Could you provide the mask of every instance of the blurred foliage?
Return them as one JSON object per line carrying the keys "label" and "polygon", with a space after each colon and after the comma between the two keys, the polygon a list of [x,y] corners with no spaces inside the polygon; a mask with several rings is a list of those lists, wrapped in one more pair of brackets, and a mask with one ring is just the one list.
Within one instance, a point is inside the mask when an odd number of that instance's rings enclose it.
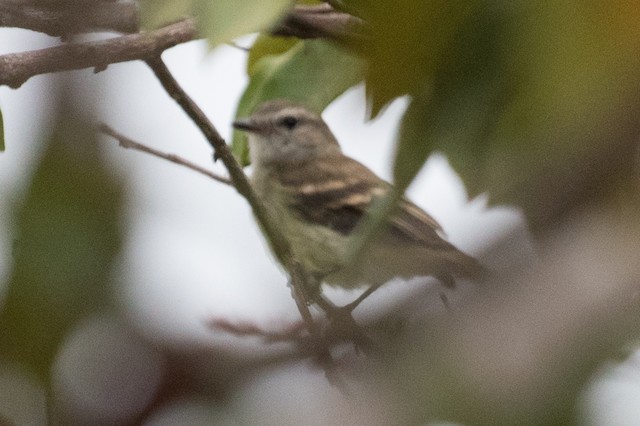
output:
{"label": "blurred foliage", "polygon": [[446,56],[451,53],[457,34],[465,27],[467,18],[473,15],[482,4],[481,0],[440,0],[422,1],[408,0],[371,2],[364,0],[347,0],[343,2],[347,8],[365,20],[370,26],[368,33],[369,40],[363,48],[371,65],[367,68],[366,81],[372,116],[377,115],[383,107],[396,97],[413,93],[423,87],[425,81],[431,81],[444,62]]}
{"label": "blurred foliage", "polygon": [[[502,10],[487,7],[483,10],[476,10],[465,22],[465,26],[449,39],[449,48],[440,54],[439,59],[432,69],[431,78],[422,81],[423,86],[412,90],[413,98],[402,122],[394,166],[394,182],[401,191],[405,189],[433,151],[444,151],[456,170],[462,173],[468,188],[475,194],[482,191],[482,187],[469,187],[478,183],[475,173],[482,162],[487,148],[488,131],[496,118],[497,109],[505,101],[511,82],[504,70],[505,53],[502,44],[510,17]],[[368,81],[367,85],[373,85],[371,96],[375,99],[377,83]]]}
{"label": "blurred foliage", "polygon": [[224,42],[228,42],[242,35],[266,29],[281,17],[290,7],[292,3],[290,0],[248,0],[237,2],[222,0],[144,0],[140,2],[143,28],[155,28],[161,25],[176,21],[187,16],[195,16],[200,34],[208,40],[210,46],[214,47]]}
{"label": "blurred foliage", "polygon": [[0,318],[0,352],[4,358],[27,366],[48,382],[50,366],[61,341],[77,321],[88,313],[103,309],[110,303],[109,277],[112,263],[121,245],[120,208],[123,200],[121,187],[104,167],[99,154],[94,132],[82,122],[69,117],[58,123],[38,165],[24,199],[17,208],[13,266]]}
{"label": "blurred foliage", "polygon": [[[563,1],[559,2],[514,2],[510,3],[476,2],[473,12],[461,20],[461,11],[450,19],[436,24],[446,29],[431,28],[436,34],[449,33],[450,25],[456,24],[455,34],[448,39],[449,44],[433,66],[433,73],[412,74],[413,84],[425,83],[414,91],[412,103],[405,117],[398,144],[395,171],[396,182],[404,187],[413,177],[431,151],[443,151],[461,175],[471,196],[487,191],[493,201],[514,203],[526,209],[531,215],[536,214],[534,187],[545,174],[559,175],[586,167],[585,162],[620,135],[615,128],[619,126],[636,126],[637,120],[628,121],[625,115],[634,110],[640,86],[640,65],[637,53],[640,33],[630,16],[638,17],[638,8],[623,2],[599,4],[588,2]],[[376,101],[378,85],[383,84],[370,77],[367,82],[374,106],[386,102],[386,97]],[[374,54],[369,69],[374,70],[383,67],[394,76],[393,63],[378,59]],[[399,44],[392,48],[408,56],[422,47],[417,43],[411,48]],[[623,162],[633,158],[621,150],[619,160]],[[373,31],[379,36],[383,28]],[[386,37],[393,38],[391,29]]]}
{"label": "blurred foliage", "polygon": [[193,15],[194,4],[194,0],[141,0],[139,3],[140,7],[141,23],[143,29],[153,29],[163,25],[168,24]]}
{"label": "blurred foliage", "polygon": [[[364,68],[363,61],[340,47],[325,40],[299,40],[260,36],[256,41],[249,56],[248,67],[250,82],[237,107],[236,116],[247,117],[256,106],[269,99],[285,98],[302,103],[314,110],[320,112],[332,101],[350,87],[360,81]],[[233,131],[233,151],[243,164],[248,164],[248,144],[245,132]]]}
{"label": "blurred foliage", "polygon": [[195,9],[202,35],[206,37],[212,47],[224,42],[229,41],[241,35],[268,28],[286,12],[291,6],[291,0],[247,0],[239,2],[230,2],[226,0],[206,0],[195,2]]}

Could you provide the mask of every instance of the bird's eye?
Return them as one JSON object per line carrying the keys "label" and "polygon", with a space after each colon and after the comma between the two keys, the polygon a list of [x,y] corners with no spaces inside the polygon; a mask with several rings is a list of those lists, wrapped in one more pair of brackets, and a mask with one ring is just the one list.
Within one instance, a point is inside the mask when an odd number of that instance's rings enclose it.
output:
{"label": "bird's eye", "polygon": [[290,130],[291,130],[296,127],[298,123],[298,119],[296,117],[290,116],[286,116],[279,120],[279,124],[284,127]]}

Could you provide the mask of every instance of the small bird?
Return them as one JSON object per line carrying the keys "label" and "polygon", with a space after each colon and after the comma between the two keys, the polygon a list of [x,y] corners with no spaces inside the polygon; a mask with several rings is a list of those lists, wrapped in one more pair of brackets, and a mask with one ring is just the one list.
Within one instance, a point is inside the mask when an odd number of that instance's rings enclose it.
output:
{"label": "small bird", "polygon": [[322,118],[303,106],[286,100],[273,100],[261,104],[249,118],[236,120],[232,125],[237,129],[247,132],[253,171],[251,182],[256,193],[261,199],[270,217],[288,240],[297,259],[314,278],[315,288],[305,290],[310,294],[317,296],[321,283],[346,288],[353,288],[368,285],[372,290],[394,278],[411,278],[421,276],[433,276],[446,286],[453,287],[455,276],[471,278],[477,277],[483,269],[476,260],[460,251],[442,237],[442,228],[431,216],[406,198],[401,199],[387,226],[382,229],[372,245],[357,264],[346,264],[357,225],[366,217],[369,208],[375,200],[390,193],[392,186],[377,176],[361,163],[343,154],[338,142]]}

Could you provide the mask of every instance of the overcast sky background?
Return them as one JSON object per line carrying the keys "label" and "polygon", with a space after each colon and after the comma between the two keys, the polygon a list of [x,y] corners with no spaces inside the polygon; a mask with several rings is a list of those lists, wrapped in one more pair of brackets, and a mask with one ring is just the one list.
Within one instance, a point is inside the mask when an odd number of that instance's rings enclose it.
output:
{"label": "overcast sky background", "polygon": [[[121,285],[121,299],[142,330],[166,342],[223,345],[248,354],[256,351],[256,343],[211,333],[204,324],[212,318],[225,318],[232,321],[252,321],[271,329],[297,320],[298,314],[286,284],[286,278],[272,258],[244,200],[234,190],[195,173],[144,154],[118,148],[115,142],[104,137],[100,145],[107,152],[110,166],[125,179],[129,189],[126,246],[114,275]],[[143,62],[112,65],[104,72],[94,75],[90,69],[69,74],[84,88],[78,95],[89,104],[100,98],[98,116],[116,130],[137,141],[184,157],[206,167],[211,167],[211,150],[198,130],[166,94]],[[0,286],[7,280],[12,239],[8,215],[12,201],[18,200],[36,163],[45,130],[51,123],[50,101],[45,90],[48,80],[59,76],[37,76],[17,90],[0,87],[0,106],[4,115],[6,152],[0,154],[0,243]],[[409,190],[409,197],[435,217],[443,226],[451,242],[470,253],[477,253],[483,246],[512,228],[525,229],[521,216],[513,207],[487,208],[484,196],[468,203],[462,183],[441,156],[432,157]],[[244,70],[246,52],[225,45],[209,55],[203,42],[192,42],[167,51],[163,57],[180,83],[208,115],[224,138],[229,139],[235,106],[247,82]],[[398,121],[407,105],[407,99],[396,100],[376,121],[364,123],[365,100],[363,87],[356,87],[337,100],[323,114],[347,154],[359,160],[385,179],[390,179],[392,145]],[[625,364],[605,374],[589,394],[596,424],[623,424],[609,421],[640,419],[638,360],[633,357]],[[44,47],[56,42],[52,38],[21,30],[0,30],[0,54]],[[300,389],[325,387],[321,372],[308,373],[300,370],[293,380],[290,372],[272,372],[271,381],[261,379],[252,387],[256,401],[264,396],[259,393],[281,379],[289,386],[296,379]],[[379,301],[411,288],[400,284],[388,286],[376,296]],[[531,244],[526,240],[517,250],[526,255],[533,255]],[[345,300],[348,295],[333,291],[330,295]],[[225,173],[219,164],[214,170]]]}

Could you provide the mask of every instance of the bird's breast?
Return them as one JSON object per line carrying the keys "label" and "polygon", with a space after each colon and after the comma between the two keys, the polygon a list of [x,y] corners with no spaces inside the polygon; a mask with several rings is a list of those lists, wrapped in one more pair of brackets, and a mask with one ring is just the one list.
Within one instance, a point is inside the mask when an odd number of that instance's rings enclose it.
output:
{"label": "bird's breast", "polygon": [[289,242],[296,257],[305,267],[309,271],[315,274],[324,275],[340,267],[342,262],[346,255],[346,248],[348,244],[348,237],[337,231],[320,223],[308,222],[293,206],[295,202],[295,195],[289,186],[284,186],[276,179],[258,173],[253,176],[252,180],[256,193],[262,200],[267,213],[272,221]]}

